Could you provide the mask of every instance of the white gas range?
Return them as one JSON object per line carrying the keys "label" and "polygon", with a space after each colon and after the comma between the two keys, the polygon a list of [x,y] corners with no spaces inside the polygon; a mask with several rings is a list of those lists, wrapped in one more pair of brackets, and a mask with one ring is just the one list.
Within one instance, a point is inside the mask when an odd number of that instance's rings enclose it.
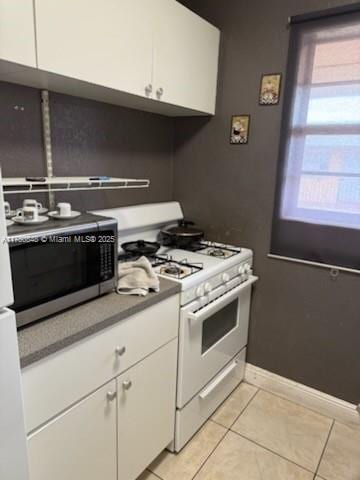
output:
{"label": "white gas range", "polygon": [[[148,257],[156,273],[180,283],[181,289],[179,319],[179,346],[176,424],[175,438],[171,449],[179,451],[231,392],[243,380],[248,336],[249,315],[252,286],[257,280],[252,271],[253,253],[248,249],[201,240],[186,250],[163,246],[154,254]],[[119,236],[119,253],[123,243],[140,241],[157,242],[161,229],[174,224],[184,218],[179,202],[170,202],[99,211],[95,213],[113,217],[118,220]],[[129,259],[125,254],[123,260]]]}
{"label": "white gas range", "polygon": [[[201,241],[197,246],[202,249],[195,251],[165,247],[162,247],[157,254],[158,260],[164,259],[166,263],[153,266],[155,271],[160,275],[179,282],[182,288],[181,301],[181,305],[185,305],[194,300],[200,300],[203,305],[212,301],[222,293],[216,289],[226,284],[235,278],[239,281],[243,281],[248,280],[252,273],[252,259],[253,255],[251,250],[237,248],[233,246],[206,241]],[[222,252],[223,256],[214,256],[214,252]]]}

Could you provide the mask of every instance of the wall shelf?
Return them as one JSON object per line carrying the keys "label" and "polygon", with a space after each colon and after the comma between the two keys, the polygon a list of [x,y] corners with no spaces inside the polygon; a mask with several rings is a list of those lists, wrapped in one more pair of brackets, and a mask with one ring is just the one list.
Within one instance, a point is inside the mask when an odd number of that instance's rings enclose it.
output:
{"label": "wall shelf", "polygon": [[107,190],[123,189],[148,188],[150,184],[150,180],[146,179],[134,179],[110,177],[108,179],[92,180],[88,177],[44,177],[46,181],[29,181],[22,177],[17,178],[3,178],[3,184],[4,194],[40,193],[53,192],[76,191]]}

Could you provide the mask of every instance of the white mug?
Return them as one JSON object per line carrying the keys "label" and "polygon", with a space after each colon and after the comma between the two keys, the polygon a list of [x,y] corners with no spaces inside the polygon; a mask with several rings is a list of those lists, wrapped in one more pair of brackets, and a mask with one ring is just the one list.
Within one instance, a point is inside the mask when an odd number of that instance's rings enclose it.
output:
{"label": "white mug", "polygon": [[37,202],[37,200],[33,199],[25,199],[23,202],[23,207],[33,207],[37,209],[37,210],[41,210],[43,207],[41,203]]}
{"label": "white mug", "polygon": [[39,216],[38,208],[34,206],[26,206],[21,209],[17,210],[17,217],[23,218],[24,221],[29,221],[29,222],[38,220]]}
{"label": "white mug", "polygon": [[57,208],[60,217],[71,217],[72,211],[71,204],[69,203],[63,202],[57,204]]}
{"label": "white mug", "polygon": [[5,201],[4,204],[5,215],[7,216],[10,215],[11,211],[11,207],[9,202]]}

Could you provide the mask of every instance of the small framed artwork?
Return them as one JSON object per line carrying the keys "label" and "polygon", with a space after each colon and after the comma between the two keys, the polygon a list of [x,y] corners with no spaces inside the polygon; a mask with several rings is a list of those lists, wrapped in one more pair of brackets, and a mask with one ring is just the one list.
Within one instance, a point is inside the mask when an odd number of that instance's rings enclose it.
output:
{"label": "small framed artwork", "polygon": [[274,105],[278,105],[280,100],[280,95],[282,75],[281,73],[276,73],[274,74],[263,74],[261,78],[260,91],[259,100],[259,104],[265,106]]}
{"label": "small framed artwork", "polygon": [[231,127],[230,144],[247,144],[249,137],[250,119],[250,115],[238,115],[232,116],[231,123]]}

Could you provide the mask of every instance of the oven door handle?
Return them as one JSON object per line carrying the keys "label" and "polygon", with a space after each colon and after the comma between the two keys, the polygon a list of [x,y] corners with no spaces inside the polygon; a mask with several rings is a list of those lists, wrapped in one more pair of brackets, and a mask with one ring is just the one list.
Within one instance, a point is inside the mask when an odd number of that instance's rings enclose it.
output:
{"label": "oven door handle", "polygon": [[225,306],[232,302],[241,292],[250,286],[258,280],[258,277],[254,276],[250,276],[250,278],[245,282],[234,288],[209,304],[197,312],[198,313],[188,312],[186,314],[187,318],[195,322],[202,322],[212,315],[216,313]]}
{"label": "oven door handle", "polygon": [[199,395],[200,399],[204,400],[228,377],[231,375],[236,368],[238,364],[238,360],[236,360],[228,366],[214,381],[203,390],[201,391]]}

